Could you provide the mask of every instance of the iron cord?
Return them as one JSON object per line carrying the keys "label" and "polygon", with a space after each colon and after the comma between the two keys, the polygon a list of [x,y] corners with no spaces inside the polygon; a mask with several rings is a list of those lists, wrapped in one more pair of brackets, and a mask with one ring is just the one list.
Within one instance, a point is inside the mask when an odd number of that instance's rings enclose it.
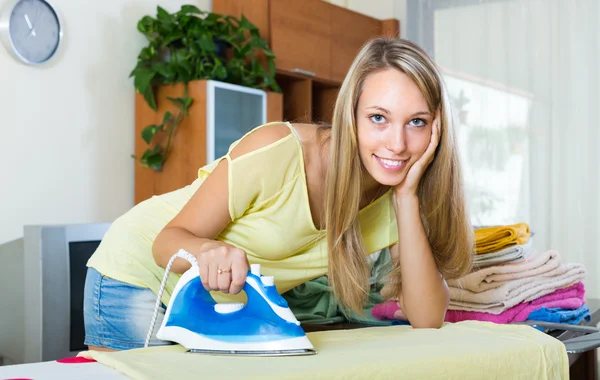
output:
{"label": "iron cord", "polygon": [[162,296],[168,277],[171,268],[175,260],[179,257],[187,260],[193,266],[197,266],[197,261],[195,257],[189,253],[183,250],[181,250],[174,254],[171,258],[165,268],[165,271],[158,294],[151,322],[147,336],[145,341],[144,348],[147,348],[149,344],[154,328],[160,306]]}

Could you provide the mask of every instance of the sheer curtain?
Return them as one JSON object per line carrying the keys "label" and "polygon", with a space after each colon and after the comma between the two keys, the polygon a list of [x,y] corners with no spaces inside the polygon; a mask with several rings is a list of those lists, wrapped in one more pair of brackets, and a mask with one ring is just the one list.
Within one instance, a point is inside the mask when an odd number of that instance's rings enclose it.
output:
{"label": "sheer curtain", "polygon": [[600,94],[600,2],[595,0],[412,0],[407,3],[407,37],[426,48],[442,68],[460,121],[458,133],[460,141],[472,221],[474,225],[508,224],[523,221],[528,223],[534,233],[534,245],[539,250],[556,249],[565,261],[582,263],[588,272],[585,284],[588,297],[600,297],[600,220],[599,216],[600,162],[598,151],[600,143]]}

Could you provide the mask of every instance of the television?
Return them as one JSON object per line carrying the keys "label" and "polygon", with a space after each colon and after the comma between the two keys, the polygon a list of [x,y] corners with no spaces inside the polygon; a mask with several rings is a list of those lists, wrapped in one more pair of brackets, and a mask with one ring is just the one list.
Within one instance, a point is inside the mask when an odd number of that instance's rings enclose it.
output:
{"label": "television", "polygon": [[23,238],[0,245],[0,339],[0,355],[5,365],[49,361],[72,356],[87,349],[84,343],[85,331],[83,321],[83,293],[87,269],[86,263],[98,246],[111,223],[86,223],[84,224],[50,225],[30,225],[24,227]]}
{"label": "television", "polygon": [[253,128],[267,122],[267,93],[262,90],[224,82],[207,80],[206,98],[207,136],[206,162],[210,163],[227,153],[231,144],[242,137]]}

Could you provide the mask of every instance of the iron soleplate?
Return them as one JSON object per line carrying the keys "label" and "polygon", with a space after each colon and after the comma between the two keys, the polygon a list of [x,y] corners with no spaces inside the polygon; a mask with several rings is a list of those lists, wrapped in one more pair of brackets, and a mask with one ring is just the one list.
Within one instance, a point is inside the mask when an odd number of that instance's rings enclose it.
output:
{"label": "iron soleplate", "polygon": [[190,349],[185,352],[188,353],[195,353],[213,355],[221,355],[244,356],[289,356],[312,355],[317,354],[316,350],[312,349],[296,349],[274,350],[232,350],[198,349]]}

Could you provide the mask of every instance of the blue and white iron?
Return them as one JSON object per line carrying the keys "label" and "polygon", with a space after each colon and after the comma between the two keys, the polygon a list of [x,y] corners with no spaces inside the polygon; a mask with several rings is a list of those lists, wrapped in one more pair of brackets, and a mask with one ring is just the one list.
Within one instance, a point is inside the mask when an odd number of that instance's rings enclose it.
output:
{"label": "blue and white iron", "polygon": [[[158,306],[171,265],[176,257],[185,258],[192,264],[191,268],[182,275],[173,292],[161,326],[156,335],[158,339],[179,343],[190,352],[198,353],[267,356],[316,354],[314,348],[301,327],[299,322],[289,308],[285,299],[278,293],[272,276],[261,276],[260,265],[253,264],[248,274],[243,289],[247,296],[247,304],[239,303],[217,303],[202,285],[196,260],[193,256],[184,250],[180,250],[167,265],[165,275],[157,301]],[[156,317],[155,313],[146,342],[146,347],[152,332]]]}

